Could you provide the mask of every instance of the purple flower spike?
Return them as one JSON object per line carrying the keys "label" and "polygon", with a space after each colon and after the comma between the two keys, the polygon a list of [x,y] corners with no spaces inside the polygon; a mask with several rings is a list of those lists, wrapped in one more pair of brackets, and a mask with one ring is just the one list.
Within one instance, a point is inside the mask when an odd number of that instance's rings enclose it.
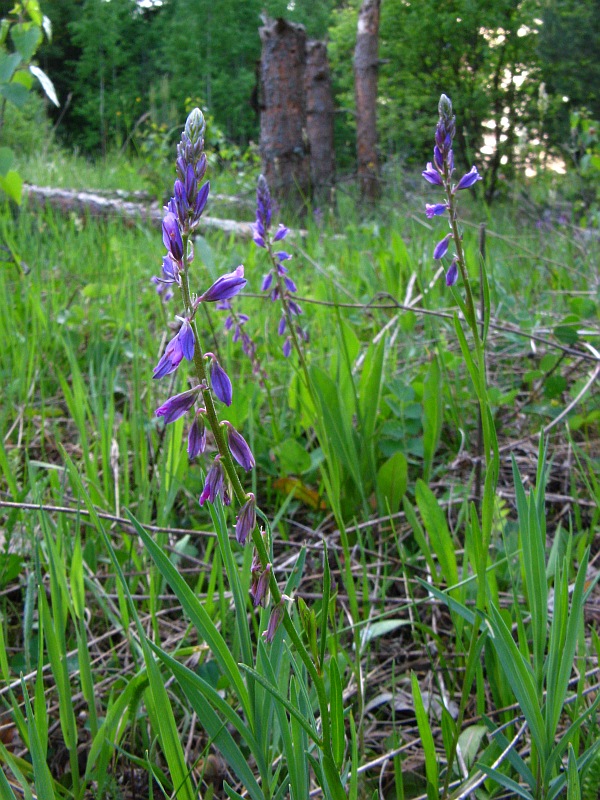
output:
{"label": "purple flower spike", "polygon": [[427,218],[431,218],[441,215],[445,213],[448,207],[446,203],[442,203],[433,205],[429,204],[426,204],[425,209]]}
{"label": "purple flower spike", "polygon": [[426,170],[422,171],[422,176],[430,183],[436,185],[443,185],[442,179],[440,175],[431,162],[428,162]]}
{"label": "purple flower spike", "polygon": [[472,187],[476,182],[482,179],[482,176],[479,174],[476,166],[473,166],[470,171],[463,176],[455,187],[454,191],[456,191]]}
{"label": "purple flower spike", "polygon": [[192,408],[201,389],[201,386],[197,386],[187,391],[169,398],[162,406],[157,409],[155,413],[157,417],[163,417],[166,425],[175,421],[186,414]]}
{"label": "purple flower spike", "polygon": [[206,429],[202,415],[199,412],[195,417],[188,434],[188,445],[187,449],[188,457],[191,461],[199,455],[204,452],[206,445]]}
{"label": "purple flower spike", "polygon": [[270,643],[274,640],[275,634],[284,616],[285,611],[283,602],[279,602],[272,610],[266,630],[261,634],[266,643]]}
{"label": "purple flower spike", "polygon": [[446,253],[448,249],[450,239],[452,238],[452,234],[447,234],[436,246],[434,249],[433,258],[437,260],[443,258]]}
{"label": "purple flower spike", "polygon": [[177,217],[170,210],[165,216],[162,224],[163,236],[163,242],[166,248],[171,254],[172,258],[180,262],[183,258],[183,243]]}
{"label": "purple flower spike", "polygon": [[199,299],[205,302],[214,302],[229,299],[234,296],[248,283],[244,277],[244,268],[241,264],[232,272],[221,276]]}
{"label": "purple flower spike", "polygon": [[232,385],[227,373],[213,357],[210,373],[211,386],[218,399],[226,405],[230,406],[232,402]]}
{"label": "purple flower spike", "polygon": [[241,508],[238,516],[237,516],[235,532],[238,543],[244,545],[248,537],[252,532],[256,525],[256,503],[254,494],[250,493],[247,500]]}
{"label": "purple flower spike", "polygon": [[455,285],[458,279],[458,265],[456,257],[452,262],[446,274],[446,286],[450,287]]}
{"label": "purple flower spike", "polygon": [[227,426],[228,430],[228,442],[231,453],[234,458],[246,471],[250,471],[255,465],[255,459],[247,443],[243,437],[228,421],[224,421],[222,424]]}
{"label": "purple flower spike", "polygon": [[207,499],[210,503],[214,503],[217,497],[224,498],[225,489],[224,482],[225,477],[223,467],[219,455],[217,455],[213,463],[206,476],[204,488],[199,498],[199,503],[201,507]]}

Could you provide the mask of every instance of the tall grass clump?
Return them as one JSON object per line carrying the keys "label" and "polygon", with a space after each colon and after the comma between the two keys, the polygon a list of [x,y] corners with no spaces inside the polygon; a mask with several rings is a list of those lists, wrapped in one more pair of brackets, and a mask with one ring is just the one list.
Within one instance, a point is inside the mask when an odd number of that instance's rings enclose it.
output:
{"label": "tall grass clump", "polygon": [[[307,222],[304,238],[279,221],[265,178],[258,177],[252,243],[206,233],[202,222],[213,191],[206,180],[205,119],[196,108],[187,119],[174,159],[176,179],[163,215],[161,255],[153,231],[49,212],[2,218],[2,235],[10,244],[0,282],[6,301],[0,313],[5,401],[0,405],[3,541],[0,555],[1,797],[82,798],[371,798],[496,796],[501,792],[534,800],[593,796],[600,767],[596,714],[598,638],[583,625],[595,585],[590,547],[599,517],[594,410],[585,403],[600,370],[589,338],[596,306],[582,272],[593,267],[593,255],[561,239],[571,271],[559,270],[543,234],[523,242],[476,200],[480,174],[475,167],[456,180],[453,149],[456,122],[449,98],[441,96],[432,160],[423,173],[430,196],[423,215],[381,207],[390,224],[364,218],[342,198],[343,216]],[[565,437],[572,471],[559,487],[560,457],[553,457],[550,436],[566,418],[572,427]],[[559,501],[577,510],[553,526],[548,511]],[[517,253],[529,265],[517,282],[511,265]],[[488,217],[476,243],[474,215]]]}

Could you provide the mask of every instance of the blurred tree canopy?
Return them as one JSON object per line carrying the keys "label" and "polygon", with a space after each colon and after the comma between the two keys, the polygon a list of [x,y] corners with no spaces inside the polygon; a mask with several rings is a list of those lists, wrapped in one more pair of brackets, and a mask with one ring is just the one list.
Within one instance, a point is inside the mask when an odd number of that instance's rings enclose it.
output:
{"label": "blurred tree canopy", "polygon": [[[149,116],[175,128],[181,126],[187,104],[200,102],[227,139],[243,147],[258,137],[256,68],[260,53],[259,27],[262,13],[304,24],[310,37],[327,38],[336,100],[336,148],[342,165],[353,163],[355,119],[352,62],[360,0],[92,0],[43,0],[43,9],[53,22],[54,38],[39,51],[40,66],[52,77],[63,106],[70,97],[68,108],[54,111],[54,119],[63,114],[57,133],[70,143],[91,152],[126,144],[140,119]],[[569,111],[586,106],[592,116],[600,117],[600,17],[597,0],[382,0],[381,15],[378,120],[382,157],[399,156],[420,163],[429,156],[439,94],[443,91],[451,97],[459,116],[457,155],[466,166],[485,157],[492,184],[500,171],[509,177],[525,156],[524,141],[532,148],[560,147],[568,138]]]}

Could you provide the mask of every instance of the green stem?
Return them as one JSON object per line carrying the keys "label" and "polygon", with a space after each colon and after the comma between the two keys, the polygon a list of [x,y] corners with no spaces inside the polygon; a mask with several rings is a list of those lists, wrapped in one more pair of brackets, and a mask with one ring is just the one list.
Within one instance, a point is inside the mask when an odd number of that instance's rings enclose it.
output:
{"label": "green stem", "polygon": [[[206,416],[225,470],[230,481],[235,497],[241,506],[246,502],[247,496],[238,475],[221,426],[217,414],[211,390],[208,386],[208,378],[194,314],[195,310],[189,287],[188,270],[188,236],[183,236],[184,248],[184,257],[181,275],[181,291],[186,314],[190,320],[195,339],[194,364],[198,381],[203,386],[202,395],[206,411]],[[321,722],[324,755],[333,761],[332,739],[325,684],[303,643],[286,608],[282,623],[308,672],[313,681],[317,695]],[[269,554],[263,537],[257,525],[252,533],[252,540],[264,569],[270,561]],[[269,585],[274,605],[283,601],[275,576],[271,570]],[[300,355],[305,378],[310,391],[310,384],[308,380],[308,370],[292,326],[290,325],[291,334]],[[289,325],[291,320],[289,308],[284,303]]]}
{"label": "green stem", "polygon": [[[499,469],[497,448],[495,446],[496,438],[487,390],[485,355],[485,346],[477,319],[473,294],[469,278],[461,236],[459,231],[455,195],[452,190],[449,164],[444,167],[444,183],[446,191],[451,230],[456,251],[456,256],[465,291],[465,318],[472,335],[475,351],[475,362],[477,367],[478,379],[473,385],[478,398],[481,423],[483,454],[485,461],[486,475],[491,474],[492,478],[485,481],[484,495],[481,514],[481,545],[476,565],[477,573],[477,585],[476,608],[477,612],[484,612],[486,604],[486,576],[493,521],[493,499],[495,495]],[[477,613],[473,627],[467,655],[465,674],[456,726],[456,734],[452,740],[442,796],[448,797],[449,786],[452,768],[458,745],[458,739],[464,720],[467,702],[475,672],[475,661],[479,636],[477,622],[480,617]]]}

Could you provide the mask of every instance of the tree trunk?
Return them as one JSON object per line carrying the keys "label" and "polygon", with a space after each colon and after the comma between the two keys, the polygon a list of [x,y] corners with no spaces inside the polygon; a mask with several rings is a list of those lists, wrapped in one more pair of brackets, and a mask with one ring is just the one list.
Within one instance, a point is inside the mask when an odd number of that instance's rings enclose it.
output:
{"label": "tree trunk", "polygon": [[306,56],[305,87],[307,116],[306,129],[310,152],[310,173],[313,190],[319,199],[326,199],[327,190],[333,185],[335,173],[334,129],[334,107],[330,73],[325,42],[312,40],[306,44]]}
{"label": "tree trunk", "polygon": [[363,0],[358,19],[357,35],[354,59],[357,140],[358,174],[362,198],[372,202],[381,195],[378,177],[376,111],[378,68],[378,40],[380,9],[380,0]]}
{"label": "tree trunk", "polygon": [[260,148],[263,170],[272,194],[278,201],[287,203],[299,209],[310,196],[310,168],[306,130],[306,102],[304,90],[304,78],[306,58],[306,34],[303,26],[280,19],[273,21],[269,19],[259,31],[262,44],[261,67],[261,117]]}

